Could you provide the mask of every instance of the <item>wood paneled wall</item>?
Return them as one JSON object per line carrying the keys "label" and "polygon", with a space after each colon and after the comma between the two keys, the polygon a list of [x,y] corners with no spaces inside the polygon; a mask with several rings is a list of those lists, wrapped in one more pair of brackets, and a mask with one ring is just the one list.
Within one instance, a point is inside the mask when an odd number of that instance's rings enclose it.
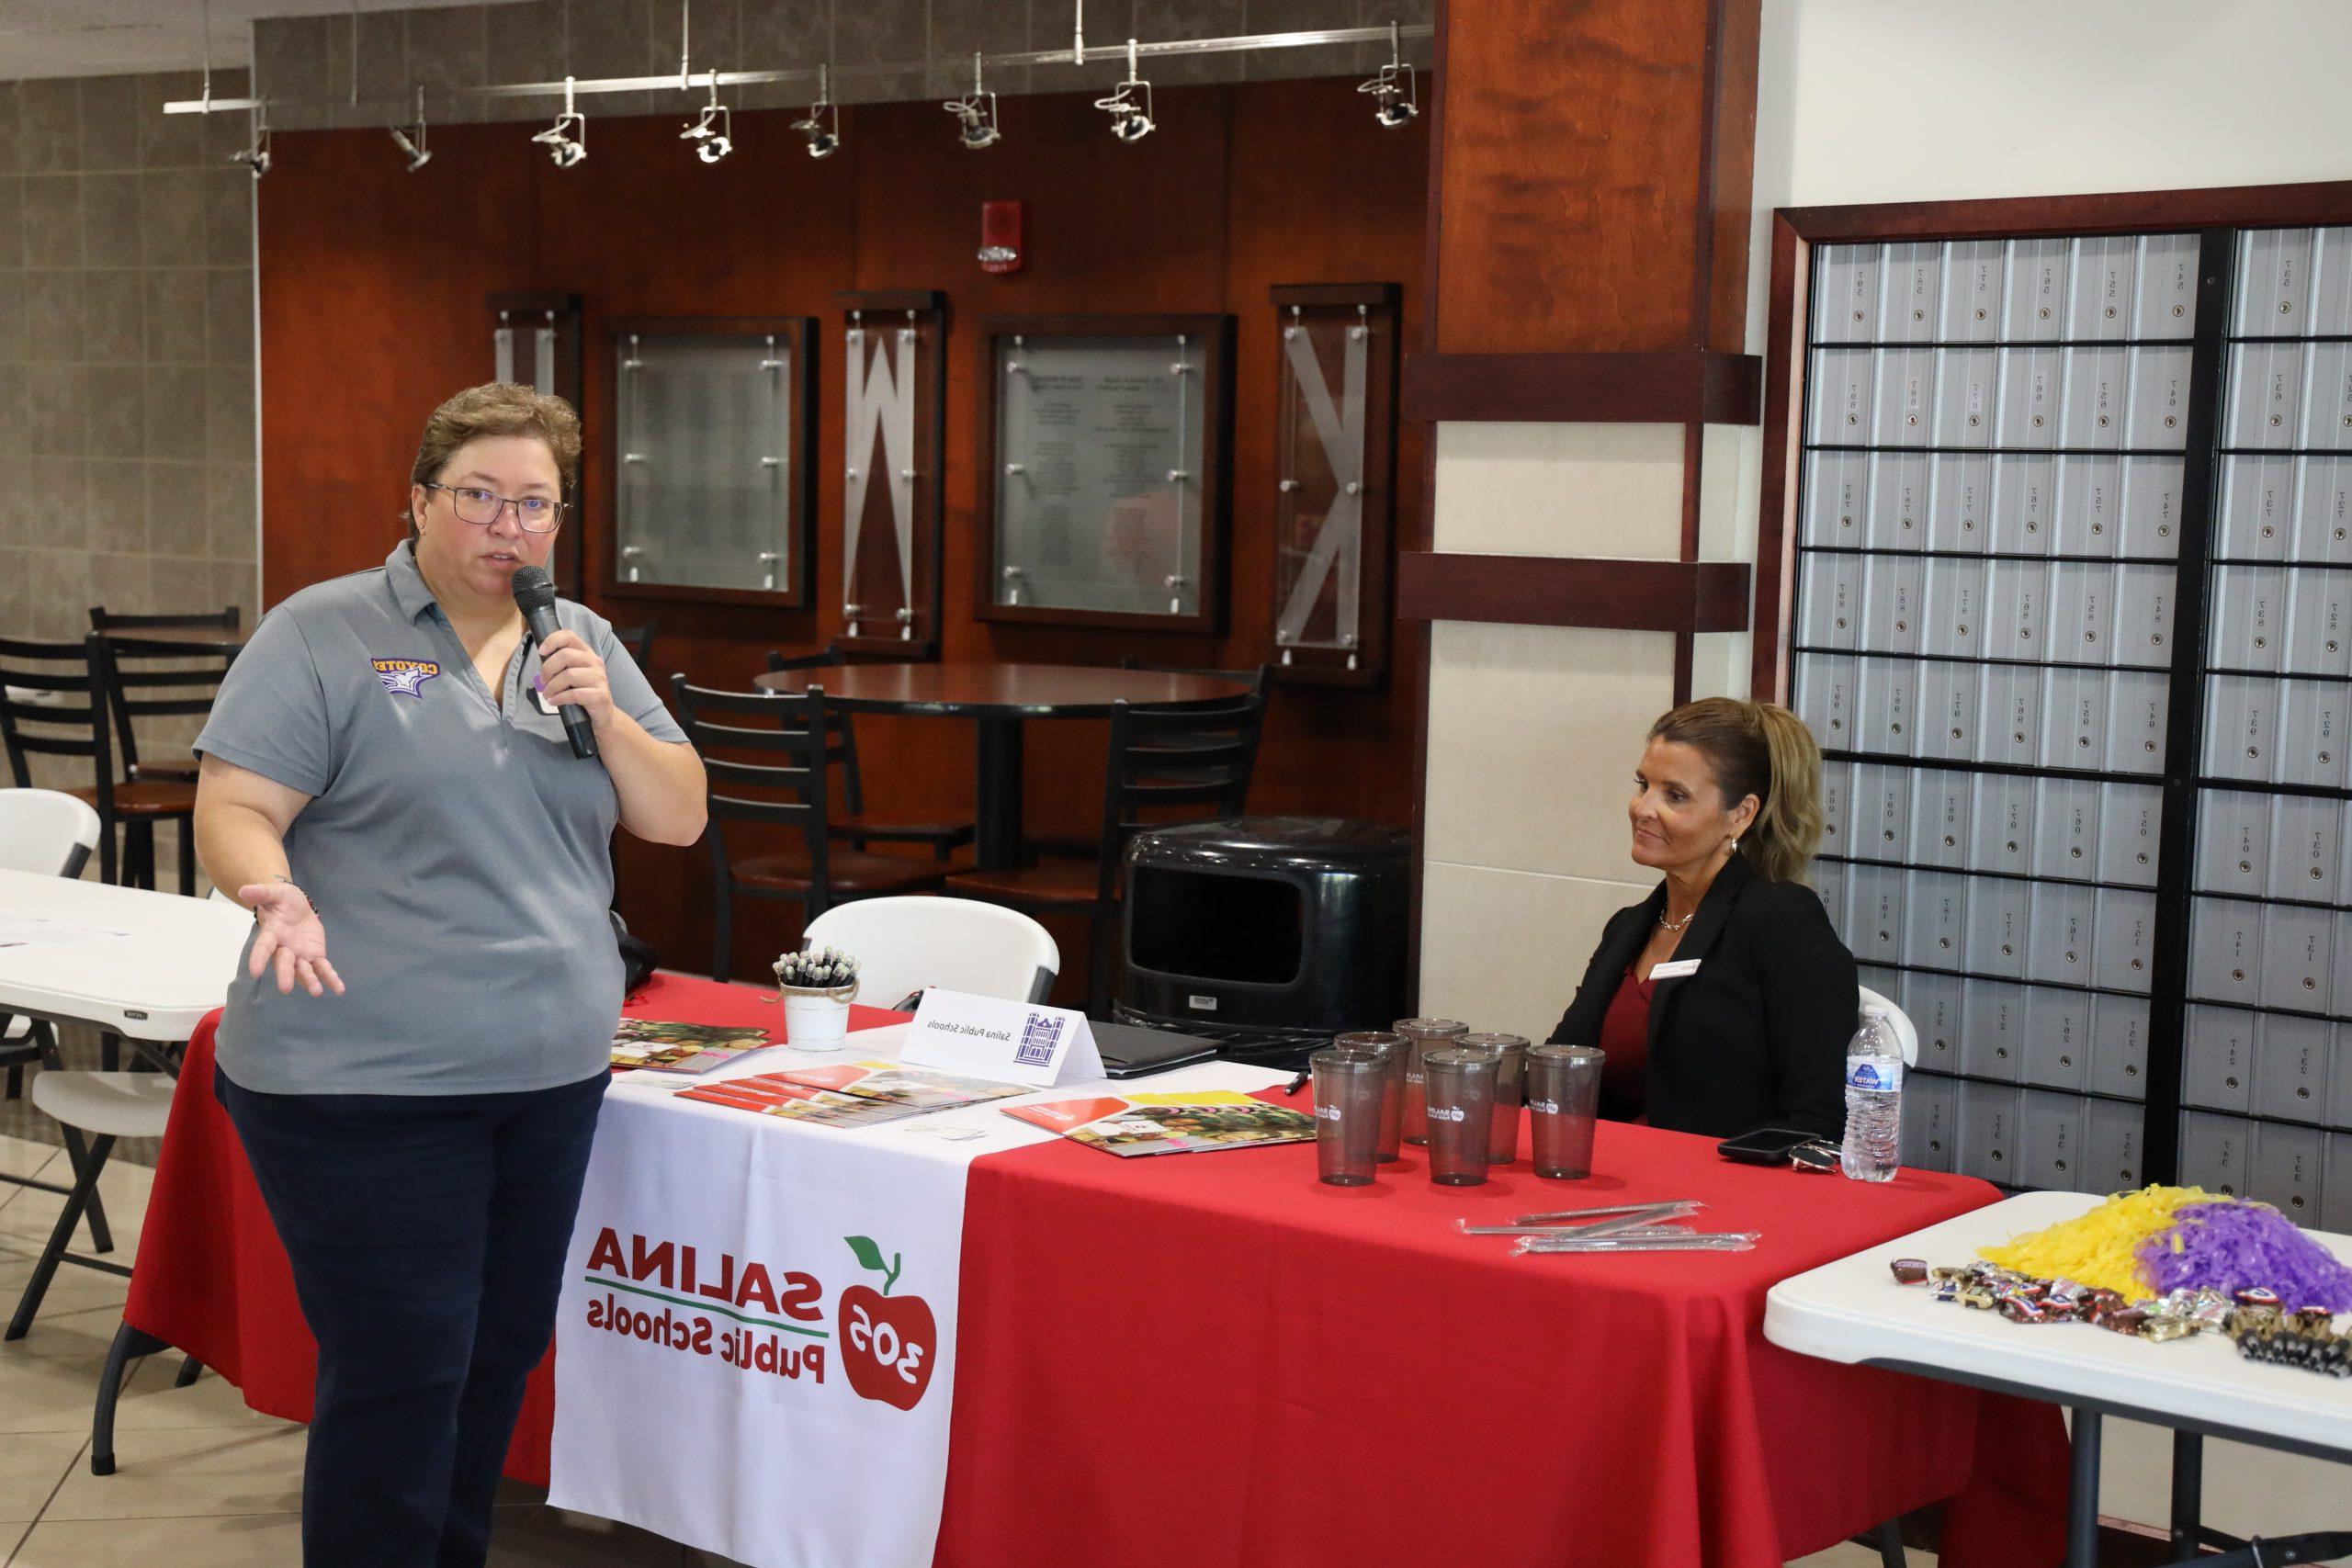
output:
{"label": "wood paneled wall", "polygon": [[[1420,341],[1429,130],[1379,130],[1350,79],[1170,88],[1159,93],[1159,131],[1134,147],[1116,143],[1082,94],[1006,98],[1003,143],[978,154],[957,146],[950,119],[930,102],[846,108],[842,152],[812,163],[782,112],[737,114],[737,154],[714,168],[696,164],[676,139],[677,118],[592,119],[587,163],[560,173],[514,125],[435,128],[433,164],[411,176],[382,131],[282,132],[258,199],[265,599],[379,562],[396,539],[418,429],[438,400],[491,374],[489,293],[570,290],[585,305],[589,486],[605,487],[612,373],[602,321],[628,316],[806,314],[820,316],[817,608],[797,612],[589,598],[615,621],[660,620],[655,670],[719,685],[747,682],[769,648],[808,650],[839,632],[840,381],[838,289],[942,288],[949,299],[944,651],[946,659],[1249,665],[1270,658],[1276,339],[1267,288],[1276,283],[1378,280],[1403,284],[1406,343]],[[1229,311],[1238,318],[1228,631],[1219,637],[983,625],[970,618],[978,359],[966,324],[982,313]],[[1407,821],[1414,805],[1418,706],[1408,681],[1370,691],[1276,688],[1251,808]],[[884,810],[969,806],[971,729],[952,720],[859,719],[870,807]],[[704,853],[623,843],[621,909],[673,964],[706,964],[710,923]],[[1033,823],[1091,823],[1100,809],[1102,726],[1041,722],[1030,729],[1027,796]],[[976,266],[979,203],[1002,197],[1027,203],[1025,270],[992,278]],[[791,908],[744,903],[735,960],[747,975],[797,933]],[[1398,531],[1419,535],[1424,426],[1400,432]],[[1076,927],[1057,931],[1073,982],[1084,950]],[[594,505],[585,522],[591,560],[609,548]]]}

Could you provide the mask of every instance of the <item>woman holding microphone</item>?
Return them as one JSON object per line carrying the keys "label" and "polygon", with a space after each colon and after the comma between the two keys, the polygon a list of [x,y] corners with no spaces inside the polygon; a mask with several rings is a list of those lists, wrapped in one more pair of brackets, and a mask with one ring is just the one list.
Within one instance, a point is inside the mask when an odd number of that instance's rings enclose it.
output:
{"label": "woman holding microphone", "polygon": [[[304,589],[272,610],[233,664],[199,739],[197,847],[209,876],[254,912],[254,930],[218,1032],[216,1091],[235,1124],[287,1254],[320,1359],[304,1485],[304,1561],[335,1568],[455,1568],[485,1561],[493,1493],[528,1375],[545,1352],[607,1070],[624,972],[610,921],[612,829],[681,846],[699,839],[707,811],[702,763],[600,615],[559,601],[559,631],[534,647],[512,591],[519,569],[544,566],[577,482],[581,435],[569,405],[519,386],[494,383],[458,393],[427,419],[408,491],[410,533],[379,568]],[[560,715],[571,707],[587,716],[599,755],[575,757]]]}

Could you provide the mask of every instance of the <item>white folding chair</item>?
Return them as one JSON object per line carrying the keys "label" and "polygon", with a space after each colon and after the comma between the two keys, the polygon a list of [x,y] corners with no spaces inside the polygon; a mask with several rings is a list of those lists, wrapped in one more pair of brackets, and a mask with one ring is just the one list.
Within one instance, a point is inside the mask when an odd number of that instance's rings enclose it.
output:
{"label": "white folding chair", "polygon": [[1054,939],[1038,922],[1017,910],[968,899],[918,896],[863,898],[830,908],[806,927],[804,946],[833,946],[858,958],[861,1000],[872,1006],[894,1008],[929,986],[1012,1001],[1044,1001],[1059,969],[1059,953]]}
{"label": "white folding chair", "polygon": [[74,795],[52,790],[28,788],[0,788],[0,869],[76,877],[97,844],[101,823],[96,809]]}
{"label": "white folding chair", "polygon": [[[50,789],[0,788],[0,869],[73,878],[79,874],[98,843],[102,821],[93,807],[73,795]],[[48,1021],[0,1012],[0,1064],[6,1064],[6,1098],[16,1100],[23,1096],[26,1067],[39,1063],[54,1067],[58,1062],[55,1036]],[[89,1221],[94,1248],[103,1253],[113,1248],[103,1208],[91,1194]],[[73,1187],[0,1172],[0,1180],[68,1195]],[[78,1132],[65,1128],[65,1144],[71,1163],[79,1172],[86,1157]]]}
{"label": "white folding chair", "polygon": [[162,1138],[166,1126],[175,1078],[158,1072],[62,1071],[50,1068],[34,1077],[31,1100],[69,1132],[91,1134],[89,1149],[75,1160],[75,1180],[6,1331],[6,1340],[24,1337],[61,1261],[127,1277],[132,1272],[126,1265],[70,1251],[74,1231],[87,1208],[95,1217],[97,1180],[118,1137]]}
{"label": "white folding chair", "polygon": [[1892,999],[1866,987],[1858,987],[1859,1001],[1857,1017],[1858,1024],[1862,1012],[1872,1007],[1883,1009],[1894,1031],[1906,1071],[1916,1066],[1918,1054],[1918,1038],[1916,1027],[1905,1012]]}

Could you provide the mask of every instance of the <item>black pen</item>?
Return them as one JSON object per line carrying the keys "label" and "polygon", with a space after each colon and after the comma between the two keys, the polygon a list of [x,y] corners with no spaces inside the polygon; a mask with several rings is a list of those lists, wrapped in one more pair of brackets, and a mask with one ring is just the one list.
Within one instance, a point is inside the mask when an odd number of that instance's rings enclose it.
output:
{"label": "black pen", "polygon": [[1311,1070],[1301,1070],[1282,1092],[1287,1097],[1295,1097],[1300,1089],[1307,1085],[1311,1076]]}

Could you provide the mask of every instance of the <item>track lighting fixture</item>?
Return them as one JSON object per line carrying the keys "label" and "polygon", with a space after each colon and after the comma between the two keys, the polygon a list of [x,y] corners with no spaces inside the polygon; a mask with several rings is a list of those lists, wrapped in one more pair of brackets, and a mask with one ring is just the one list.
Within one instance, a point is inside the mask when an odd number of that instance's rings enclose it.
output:
{"label": "track lighting fixture", "polygon": [[943,107],[959,119],[958,138],[962,145],[970,150],[985,149],[1001,140],[996,95],[987,90],[983,79],[983,55],[977,51],[973,56],[973,84],[970,95],[965,98],[947,101]]}
{"label": "track lighting fixture", "polygon": [[271,165],[270,131],[266,117],[266,99],[260,101],[254,111],[253,141],[248,148],[231,154],[231,161],[247,166],[253,178],[257,182],[266,175]]}
{"label": "track lighting fixture", "polygon": [[820,64],[820,94],[806,117],[792,123],[791,129],[804,132],[808,140],[807,153],[812,159],[830,157],[841,145],[838,108],[830,99],[829,64]]}
{"label": "track lighting fixture", "polygon": [[1373,77],[1359,85],[1357,91],[1374,97],[1375,123],[1385,129],[1400,129],[1418,116],[1417,78],[1414,67],[1402,60],[1398,24],[1393,20],[1389,25],[1391,58]]}
{"label": "track lighting fixture", "polygon": [[416,93],[416,110],[414,121],[407,127],[396,126],[390,128],[390,134],[407,159],[406,171],[412,174],[418,172],[430,161],[432,155],[427,145],[427,127],[424,104],[424,88],[419,85]]}
{"label": "track lighting fixture", "polygon": [[533,141],[547,147],[552,161],[559,169],[571,168],[585,161],[587,154],[585,144],[586,120],[584,116],[576,110],[574,100],[574,78],[567,75],[564,80],[565,96],[563,110],[548,129],[534,135]]}
{"label": "track lighting fixture", "polygon": [[709,101],[700,110],[697,119],[682,130],[681,139],[693,144],[697,157],[706,164],[718,164],[731,152],[731,111],[718,99],[718,73],[715,67],[709,72]]}
{"label": "track lighting fixture", "polygon": [[1137,142],[1155,130],[1151,85],[1139,77],[1137,40],[1130,39],[1127,43],[1127,75],[1111,95],[1094,101],[1094,107],[1110,114],[1112,133],[1124,142]]}

